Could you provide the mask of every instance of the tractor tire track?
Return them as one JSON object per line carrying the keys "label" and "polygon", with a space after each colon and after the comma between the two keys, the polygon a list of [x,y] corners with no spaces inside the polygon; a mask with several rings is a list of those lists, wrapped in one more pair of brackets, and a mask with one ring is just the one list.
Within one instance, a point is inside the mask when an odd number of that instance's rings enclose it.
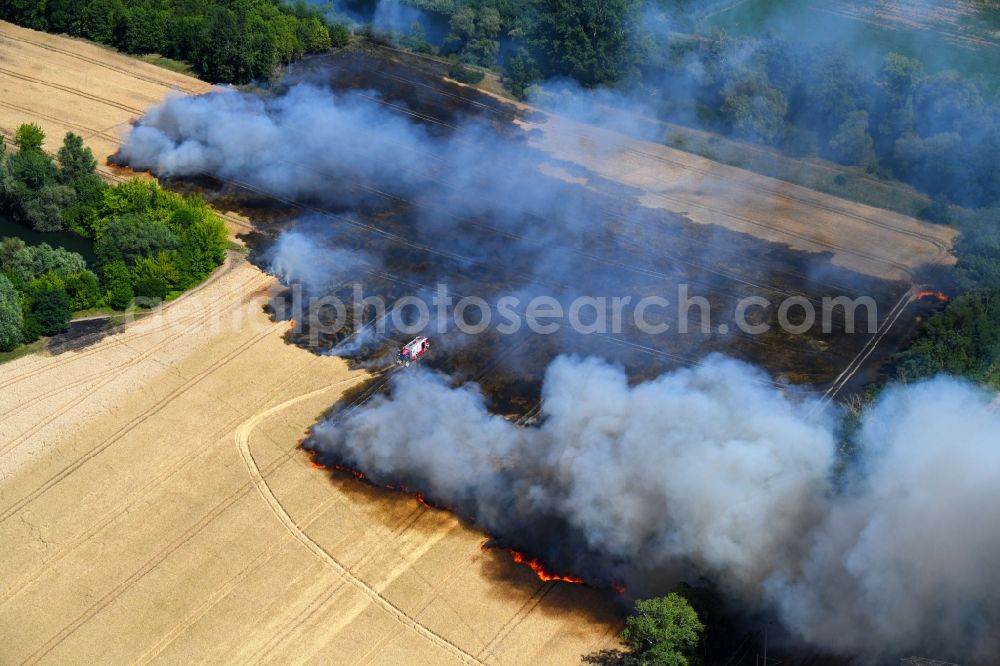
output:
{"label": "tractor tire track", "polygon": [[521,622],[531,614],[551,591],[555,586],[555,581],[542,582],[536,590],[529,596],[518,610],[501,628],[493,637],[477,654],[484,659],[488,656],[496,658],[495,652],[501,643],[509,637]]}
{"label": "tractor tire track", "polygon": [[[116,599],[135,583],[141,579],[174,552],[196,535],[222,513],[251,491],[251,484],[244,484],[151,558],[139,569],[104,595],[28,657],[24,663],[37,663],[75,631]],[[163,409],[170,403],[202,380],[246,351],[268,335],[280,329],[277,324],[251,338],[173,391],[152,409],[137,417],[111,437],[71,464],[5,513],[3,520],[103,451]],[[276,460],[268,468],[280,462]]]}
{"label": "tractor tire track", "polygon": [[175,399],[193,386],[267,335],[280,330],[284,327],[284,322],[269,327],[205,369],[183,383],[158,402],[154,408],[134,418],[114,435],[67,465],[34,490],[17,501],[0,514],[0,522],[4,522],[26,505],[33,501],[59,483],[77,469],[91,460],[151,417],[158,413]]}
{"label": "tractor tire track", "polygon": [[[280,631],[278,632],[248,660],[252,663],[268,663],[266,658],[288,639],[296,628],[306,628],[314,616],[341,590],[348,584],[344,579],[340,578],[336,584],[329,588],[323,590],[318,594],[298,613],[284,624]],[[426,513],[427,509],[420,505],[395,528],[386,534],[378,536],[387,547],[391,547],[389,541],[405,533]],[[365,555],[352,565],[353,570],[372,561],[374,555],[373,550],[369,550]],[[326,568],[326,564],[320,560],[316,560],[322,567]],[[302,524],[303,529],[309,526]]]}
{"label": "tractor tire track", "polygon": [[[10,588],[0,599],[0,608],[19,596],[22,591],[35,582],[48,570],[67,556],[71,554],[105,528],[138,505],[139,501],[158,488],[172,476],[180,472],[189,466],[196,463],[212,452],[212,447],[208,447],[179,458],[167,468],[162,470],[136,493],[132,494],[106,511],[102,521],[91,526],[87,531],[75,538],[61,545],[61,548],[42,562],[42,567],[30,578],[23,581],[20,585]],[[228,420],[210,434],[207,441],[216,441],[224,434],[236,427],[242,417],[237,415]],[[290,376],[278,384],[264,401],[264,405],[273,393],[282,389],[294,380],[294,376]]]}
{"label": "tractor tire track", "polygon": [[242,457],[255,487],[276,517],[299,542],[323,561],[348,583],[363,593],[377,606],[399,622],[465,663],[483,664],[479,659],[423,625],[389,600],[367,583],[354,575],[349,569],[300,529],[271,490],[255,461],[249,447],[249,438],[251,433],[261,421],[297,403],[321,394],[328,389],[324,388],[297,397],[261,412],[245,422],[237,429],[235,437]]}
{"label": "tractor tire track", "polygon": [[2,74],[40,86],[53,88],[109,106],[137,115],[144,114],[143,110],[132,107],[109,99],[94,95],[72,87],[37,78],[32,76],[4,68],[0,68],[0,74]]}
{"label": "tractor tire track", "polygon": [[[50,414],[45,418],[13,438],[0,451],[0,457],[5,455],[77,406],[91,397],[93,393],[119,378],[121,373],[134,367],[152,357],[166,347],[173,343],[173,338],[171,337],[143,352],[115,368],[101,372],[107,376],[88,392],[83,393]],[[183,335],[195,329],[212,318],[213,312],[184,328],[178,335]]]}
{"label": "tractor tire track", "polygon": [[72,121],[42,113],[34,109],[30,109],[10,102],[6,100],[0,100],[0,106],[16,111],[24,113],[29,117],[43,119],[68,128],[75,129],[83,135],[86,134],[88,137],[99,136],[120,146],[121,142],[116,136],[108,134],[106,130],[95,130]]}
{"label": "tractor tire track", "polygon": [[6,39],[31,45],[48,51],[57,53],[101,67],[106,69],[124,74],[129,77],[189,94],[198,94],[200,91],[165,82],[135,71],[113,65],[101,60],[78,53],[21,37],[17,37],[4,30],[0,29],[0,34]]}
{"label": "tractor tire track", "polygon": [[[155,644],[136,659],[135,663],[146,664],[151,662],[188,629],[199,621],[213,608],[225,599],[244,581],[275,555],[278,549],[292,541],[289,534],[285,537],[272,543],[249,563],[236,575],[230,579],[199,606],[172,628]],[[308,528],[338,501],[336,497],[331,497],[320,503],[304,516],[302,523],[303,529]],[[294,585],[303,579],[309,577],[309,569],[304,569],[288,586]],[[282,456],[279,462],[284,465],[296,449],[291,449]],[[317,561],[316,566],[321,569],[325,566]]]}

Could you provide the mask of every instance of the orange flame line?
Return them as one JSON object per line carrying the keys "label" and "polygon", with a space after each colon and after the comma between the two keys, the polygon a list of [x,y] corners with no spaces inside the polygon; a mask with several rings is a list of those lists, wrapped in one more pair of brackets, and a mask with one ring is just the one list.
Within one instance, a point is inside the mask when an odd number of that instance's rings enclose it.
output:
{"label": "orange flame line", "polygon": [[490,539],[486,539],[480,546],[484,550],[495,548],[506,551],[510,553],[514,562],[518,564],[525,564],[534,572],[539,579],[546,582],[551,581],[556,581],[574,584],[586,584],[582,578],[576,576],[555,574],[546,569],[543,562],[537,558],[532,558],[517,550],[512,548],[490,546]]}
{"label": "orange flame line", "polygon": [[[510,553],[514,562],[518,564],[525,564],[534,572],[539,579],[546,582],[555,581],[577,584],[585,584],[584,580],[577,576],[556,574],[547,570],[540,559],[529,557],[523,553],[512,548],[499,548]],[[366,480],[364,473],[341,464],[335,464],[329,467],[335,470],[349,473],[359,480]],[[437,508],[429,503],[421,492],[413,492],[415,499],[427,508]],[[323,469],[327,466],[317,461],[315,452],[310,451],[311,465],[317,469]],[[386,484],[387,489],[405,492],[412,492],[402,485]],[[491,548],[489,537],[480,545],[483,550]],[[613,584],[613,588],[620,593],[624,593],[624,586],[617,584]],[[449,511],[453,511],[453,507],[444,507]]]}
{"label": "orange flame line", "polygon": [[930,298],[936,298],[940,302],[950,302],[950,297],[946,294],[942,292],[928,291],[919,291],[916,297],[919,300]]}

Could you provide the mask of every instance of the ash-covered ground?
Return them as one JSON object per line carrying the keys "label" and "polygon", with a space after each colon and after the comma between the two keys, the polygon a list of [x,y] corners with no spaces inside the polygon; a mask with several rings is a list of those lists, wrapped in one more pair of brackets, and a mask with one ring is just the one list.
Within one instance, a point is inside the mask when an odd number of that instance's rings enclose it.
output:
{"label": "ash-covered ground", "polygon": [[[407,175],[396,179],[393,168],[367,164],[352,168],[349,161],[287,161],[281,168],[312,185],[290,194],[249,179],[182,179],[174,187],[198,187],[219,206],[236,208],[254,218],[259,230],[248,237],[254,261],[268,270],[298,262],[294,279],[307,282],[306,296],[334,296],[346,305],[346,326],[335,325],[336,312],[313,313],[298,305],[290,288],[286,304],[276,304],[276,316],[297,319],[288,339],[321,353],[334,352],[377,369],[391,367],[394,351],[414,336],[383,324],[373,306],[356,322],[355,295],[383,297],[389,311],[405,297],[417,296],[429,303],[443,283],[455,302],[469,295],[488,301],[493,324],[482,334],[465,335],[450,320],[442,333],[437,316],[426,332],[435,345],[423,364],[453,376],[457,382],[478,381],[499,413],[524,415],[537,405],[542,372],[558,353],[596,355],[624,365],[633,382],[655,377],[670,369],[692,365],[716,351],[763,366],[778,382],[826,390],[871,341],[865,310],[858,310],[857,333],[845,332],[844,310],[834,309],[825,333],[819,321],[804,334],[789,334],[780,327],[778,305],[788,299],[805,299],[822,318],[824,298],[871,296],[877,307],[877,329],[882,327],[911,285],[854,273],[833,265],[829,254],[804,253],[715,226],[693,224],[682,215],[642,206],[639,192],[528,147],[524,130],[513,122],[524,112],[491,97],[357,49],[306,61],[289,73],[272,93],[279,98],[302,81],[340,94],[352,93],[419,132],[419,142],[387,132],[388,142],[373,149],[372,160],[392,155],[394,140]],[[575,297],[605,298],[609,315],[615,298],[631,298],[620,329],[581,333],[564,323],[557,334],[539,335],[522,326],[516,335],[497,332],[497,300],[506,295],[517,296],[522,306],[536,295],[557,298],[566,313]],[[913,332],[918,311],[933,305],[919,302],[902,316],[865,363],[854,386],[871,377],[894,349]],[[310,247],[344,252],[336,265],[323,268],[298,260],[293,242],[284,243],[287,256],[277,256],[275,240],[291,230]],[[671,305],[646,309],[646,321],[671,326],[667,333],[645,334],[634,325],[634,306],[644,298],[664,298]],[[746,321],[771,329],[763,334],[745,334],[734,319],[740,299],[763,297],[773,307],[746,310]],[[415,322],[420,311],[404,304],[396,321]],[[711,305],[706,327],[700,302],[681,308],[684,295]],[[584,307],[579,313],[582,324],[598,324],[596,310]],[[792,324],[802,324],[803,310],[791,306],[787,317]],[[483,313],[468,308],[468,323],[478,323]]]}

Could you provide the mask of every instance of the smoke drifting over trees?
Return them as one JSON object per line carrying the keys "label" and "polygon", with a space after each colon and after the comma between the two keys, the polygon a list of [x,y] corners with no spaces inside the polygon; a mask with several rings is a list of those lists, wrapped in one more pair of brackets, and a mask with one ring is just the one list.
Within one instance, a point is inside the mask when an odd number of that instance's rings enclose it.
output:
{"label": "smoke drifting over trees", "polygon": [[166,176],[189,176],[205,172],[224,178],[237,178],[283,196],[319,196],[344,175],[374,178],[378,182],[412,182],[431,145],[422,129],[361,95],[339,95],[309,84],[292,86],[284,95],[267,98],[226,89],[195,97],[174,97],[149,111],[131,133],[118,156],[127,163]]}
{"label": "smoke drifting over trees", "polygon": [[[246,183],[269,194],[342,207],[345,203],[383,205],[382,192],[408,199],[414,204],[416,229],[408,230],[409,238],[444,246],[465,258],[494,262],[501,257],[529,266],[524,256],[545,251],[544,273],[548,278],[570,273],[575,256],[565,249],[566,242],[601,227],[603,220],[578,187],[538,173],[539,157],[524,142],[505,136],[480,118],[463,118],[453,132],[441,135],[411,120],[372,91],[334,92],[305,75],[289,77],[292,82],[276,96],[262,96],[225,89],[196,97],[174,97],[149,111],[133,128],[116,158],[136,169],[148,169],[161,176],[196,176],[205,174]],[[451,228],[462,217],[481,217],[500,230],[519,237],[466,241]]]}
{"label": "smoke drifting over trees", "polygon": [[316,427],[311,447],[363,471],[376,483],[403,483],[470,518],[489,533],[522,540],[553,563],[601,582],[623,581],[638,594],[659,592],[684,578],[704,574],[750,606],[775,611],[792,634],[814,646],[872,657],[921,648],[982,660],[997,649],[1000,578],[993,561],[1000,548],[1000,528],[988,510],[1000,500],[1000,414],[989,408],[989,394],[948,378],[888,391],[865,417],[857,442],[862,454],[843,479],[835,479],[837,437],[829,414],[814,417],[810,403],[791,400],[762,382],[760,371],[736,361],[712,356],[702,365],[630,387],[622,370],[598,360],[562,357],[549,366],[543,394],[543,425],[525,429],[488,413],[475,386],[450,389],[445,378],[420,371],[395,376],[392,397],[376,397],[368,406]]}
{"label": "smoke drifting over trees", "polygon": [[[431,0],[342,0],[333,5],[379,34],[413,48],[449,55],[465,63],[503,70],[504,85],[520,97],[530,96],[535,84],[563,76],[586,86],[612,86],[643,101],[653,116],[770,145],[796,156],[819,156],[908,182],[928,194],[944,196],[961,205],[997,206],[1000,186],[991,164],[1000,138],[1000,109],[992,98],[997,85],[986,64],[968,77],[969,61],[994,62],[988,36],[996,33],[997,21],[987,8],[932,0],[918,3],[835,3],[831,6],[799,1],[738,3],[753,6],[745,14],[719,3],[632,0],[556,2],[529,0],[435,2]],[[707,17],[733,13],[733,25]],[[954,25],[942,17],[961,18]]]}

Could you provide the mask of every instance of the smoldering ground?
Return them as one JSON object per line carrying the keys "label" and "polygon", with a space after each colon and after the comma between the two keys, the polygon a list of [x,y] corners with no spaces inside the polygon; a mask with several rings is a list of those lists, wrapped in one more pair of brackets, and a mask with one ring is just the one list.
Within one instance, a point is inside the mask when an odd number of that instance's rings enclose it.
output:
{"label": "smoldering ground", "polygon": [[[303,246],[344,249],[371,258],[382,274],[364,279],[387,296],[387,303],[448,282],[457,298],[471,294],[494,302],[503,294],[527,292],[552,294],[566,305],[577,296],[632,296],[634,303],[649,295],[675,295],[681,282],[712,303],[711,329],[740,330],[731,317],[737,300],[756,293],[774,304],[796,294],[814,299],[872,294],[885,314],[907,287],[833,269],[828,256],[804,254],[713,226],[688,224],[682,216],[640,206],[641,193],[605,180],[577,166],[556,161],[526,144],[523,130],[510,123],[511,112],[494,101],[461,101],[473,93],[457,89],[427,94],[428,82],[398,83],[413,72],[383,66],[380,71],[365,57],[349,52],[334,59],[314,59],[297,68],[273,94],[228,92],[170,100],[138,121],[117,159],[171,178],[207,174],[324,210],[299,219],[296,233],[309,238]],[[635,334],[629,345],[603,349],[647,378],[677,362],[690,363],[712,350],[726,350],[768,367],[774,374],[820,383],[835,376],[864,343],[862,336],[844,335],[841,325],[831,339],[782,336],[774,308],[769,316],[776,332],[765,336],[719,339],[713,334],[670,339],[668,351],[633,361],[624,357],[640,347],[661,350],[665,343]],[[570,340],[543,356],[519,363],[525,352],[517,352],[503,364],[540,369],[558,352],[592,350]],[[277,267],[266,249],[262,263],[287,278],[288,264]],[[319,263],[306,261],[295,275],[318,274]],[[335,336],[320,342],[330,349],[345,341]],[[301,331],[301,343],[314,343],[309,331]],[[366,83],[378,90],[350,87]],[[461,371],[454,363],[441,369]]]}
{"label": "smoldering ground", "polygon": [[[369,474],[424,490],[441,504],[452,505],[484,528],[599,583],[621,579],[638,591],[662,592],[677,581],[707,574],[744,603],[778,612],[798,636],[815,645],[848,651],[871,650],[873,642],[844,632],[825,634],[830,612],[851,630],[871,579],[848,570],[842,582],[825,579],[806,565],[837,549],[854,551],[850,527],[864,531],[863,521],[829,498],[839,492],[829,481],[836,451],[835,429],[827,417],[806,418],[812,407],[776,394],[770,377],[735,362],[716,359],[676,373],[666,372],[720,347],[762,363],[775,372],[813,370],[811,377],[835,374],[866,339],[835,338],[824,353],[816,353],[808,336],[738,341],[676,336],[646,346],[659,356],[627,346],[629,356],[616,356],[619,347],[586,338],[519,339],[508,348],[490,339],[431,360],[433,365],[488,386],[490,408],[563,351],[624,358],[625,371],[596,360],[558,360],[549,369],[542,396],[546,419],[540,428],[526,430],[494,416],[472,386],[450,390],[448,381],[414,373],[394,375],[393,393],[319,427],[313,445]],[[640,294],[682,281],[703,285],[707,294],[747,295],[744,282],[770,285],[778,298],[789,289],[817,289],[830,296],[868,288],[889,302],[897,296],[886,284],[835,271],[842,290],[830,292],[829,258],[801,255],[719,229],[694,229],[680,217],[640,210],[630,193],[576,171],[587,187],[539,172],[540,156],[490,119],[449,115],[446,126],[405,115],[414,109],[380,90],[337,91],[311,76],[272,95],[228,91],[169,101],[140,120],[118,157],[132,166],[175,177],[211,175],[322,208],[271,246],[262,262],[282,277],[322,293],[361,268],[393,272],[375,281],[390,301],[443,278],[468,290],[597,295],[624,285]],[[909,629],[899,635],[883,634],[887,650],[938,635]],[[913,609],[919,627],[931,621],[932,605]],[[855,601],[847,615],[830,589]],[[893,544],[877,565],[892,567]],[[518,344],[532,354],[517,356]]]}

